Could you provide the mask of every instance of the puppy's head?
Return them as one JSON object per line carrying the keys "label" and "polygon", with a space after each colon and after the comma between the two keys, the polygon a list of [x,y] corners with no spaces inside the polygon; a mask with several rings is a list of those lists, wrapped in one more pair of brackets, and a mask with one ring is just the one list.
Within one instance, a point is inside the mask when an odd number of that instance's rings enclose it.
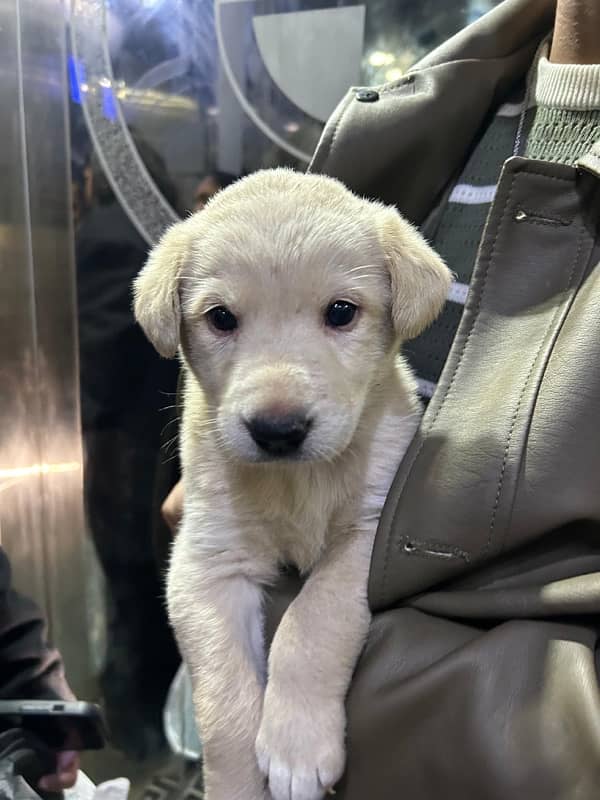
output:
{"label": "puppy's head", "polygon": [[142,327],[161,355],[174,356],[180,342],[189,366],[204,389],[219,443],[235,458],[247,461],[332,459],[350,444],[370,394],[402,341],[416,336],[441,310],[450,282],[450,272],[418,232],[392,208],[358,198],[333,179],[280,169],[256,173],[223,191],[202,211],[170,229],[155,249],[135,283],[135,314]]}

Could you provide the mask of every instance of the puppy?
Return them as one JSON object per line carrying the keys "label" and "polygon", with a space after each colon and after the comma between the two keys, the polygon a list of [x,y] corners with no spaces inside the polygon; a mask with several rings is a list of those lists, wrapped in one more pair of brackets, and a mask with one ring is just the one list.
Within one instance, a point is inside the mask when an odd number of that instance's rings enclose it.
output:
{"label": "puppy", "polygon": [[[450,272],[417,231],[393,209],[357,197],[334,179],[280,169],[257,172],[221,192],[204,210],[170,229],[154,250],[135,283],[135,314],[159,353],[170,358],[181,347],[186,378],[181,443],[185,503],[182,524],[173,549],[167,592],[170,618],[193,681],[195,707],[204,750],[206,800],[318,800],[340,777],[344,769],[345,696],[370,623],[367,583],[372,546],[380,513],[397,467],[417,427],[420,415],[414,380],[398,352],[403,341],[417,335],[441,310],[451,281]],[[302,590],[284,614],[267,659],[263,638],[263,592],[284,564],[294,565],[307,577]]]}

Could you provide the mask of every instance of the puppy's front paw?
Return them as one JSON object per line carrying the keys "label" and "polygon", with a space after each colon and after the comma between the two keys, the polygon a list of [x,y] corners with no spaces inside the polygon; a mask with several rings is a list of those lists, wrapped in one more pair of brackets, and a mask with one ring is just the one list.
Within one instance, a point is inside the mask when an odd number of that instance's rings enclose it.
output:
{"label": "puppy's front paw", "polygon": [[320,800],[332,788],[342,775],[345,758],[344,738],[345,724],[345,714],[343,702],[311,700],[287,697],[267,689],[261,725],[256,743],[256,751],[260,769],[268,779],[270,792],[274,800]]}

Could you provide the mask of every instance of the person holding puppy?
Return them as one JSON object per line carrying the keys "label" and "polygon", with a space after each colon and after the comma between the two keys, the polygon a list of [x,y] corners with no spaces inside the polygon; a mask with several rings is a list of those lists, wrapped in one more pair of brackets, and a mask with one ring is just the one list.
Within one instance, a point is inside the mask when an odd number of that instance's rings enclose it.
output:
{"label": "person holding puppy", "polygon": [[[429,407],[396,475],[381,516],[371,563],[368,599],[374,619],[347,698],[346,772],[335,790],[340,800],[396,800],[400,793],[411,800],[530,797],[534,800],[593,800],[600,784],[600,705],[597,666],[600,601],[600,452],[597,423],[600,405],[600,2],[587,0],[507,0],[433,52],[393,85],[349,92],[328,122],[310,169],[339,179],[357,194],[391,204],[423,231],[458,276],[441,319],[406,349]],[[286,575],[271,592],[266,633],[271,636],[300,584]]]}
{"label": "person holding puppy", "polygon": [[389,202],[418,224],[468,289],[465,307],[456,283],[442,318],[407,351],[430,399],[423,422],[397,474],[382,514],[372,560],[369,593],[374,622],[348,696],[347,769],[337,794],[345,800],[397,798],[399,792],[413,800],[477,798],[567,800],[596,797],[600,778],[600,711],[597,658],[600,569],[600,453],[597,423],[600,401],[600,2],[589,0],[508,0],[424,59],[402,81],[377,93],[349,93],[327,126],[311,168],[340,178],[357,192]]}

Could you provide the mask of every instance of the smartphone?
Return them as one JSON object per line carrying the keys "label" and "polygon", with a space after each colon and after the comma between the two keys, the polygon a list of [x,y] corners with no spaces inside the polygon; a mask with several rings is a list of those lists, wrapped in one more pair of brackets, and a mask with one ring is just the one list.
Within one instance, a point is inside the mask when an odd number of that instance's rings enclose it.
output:
{"label": "smartphone", "polygon": [[0,730],[19,728],[31,733],[52,751],[72,750],[95,750],[103,748],[107,740],[106,726],[100,707],[94,704],[85,702],[50,701],[24,700],[0,701]]}

